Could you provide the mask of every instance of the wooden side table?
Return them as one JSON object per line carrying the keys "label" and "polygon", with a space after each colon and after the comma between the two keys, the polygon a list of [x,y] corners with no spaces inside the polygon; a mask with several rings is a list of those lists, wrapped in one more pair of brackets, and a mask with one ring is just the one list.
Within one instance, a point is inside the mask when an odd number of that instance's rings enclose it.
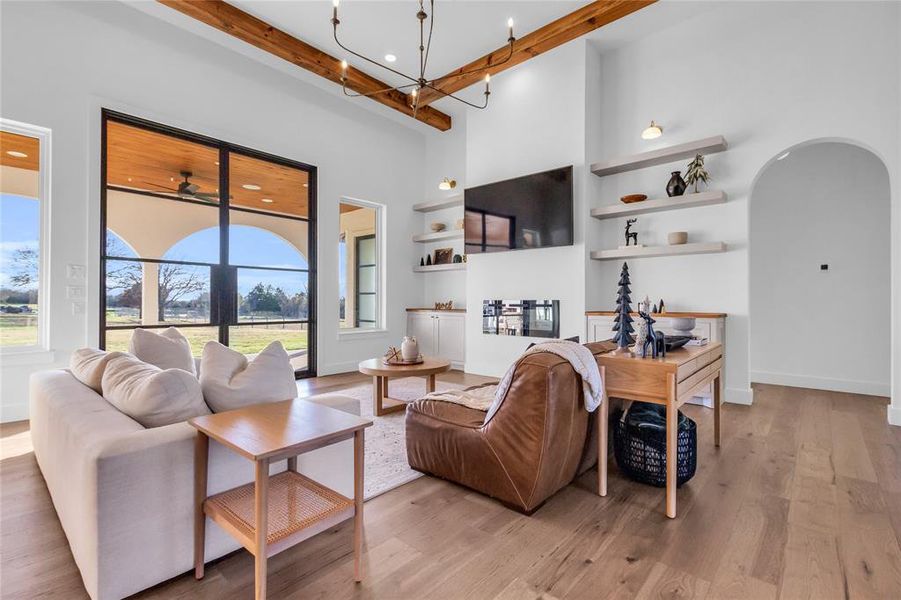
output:
{"label": "wooden side table", "polygon": [[[625,399],[666,405],[666,489],[665,514],[672,519],[676,517],[678,408],[712,383],[714,392],[714,443],[718,448],[721,437],[721,405],[720,382],[723,365],[723,348],[721,343],[713,342],[705,346],[684,347],[667,353],[665,358],[637,358],[629,354],[604,353],[598,356],[598,362],[604,373],[604,384],[608,396]],[[598,487],[599,495],[606,495],[606,452],[602,455],[599,450]],[[602,433],[606,432],[606,411],[598,412],[598,426]],[[606,440],[601,440],[606,450]]]}
{"label": "wooden side table", "polygon": [[425,357],[423,363],[414,365],[385,365],[382,358],[375,358],[366,360],[359,363],[359,372],[373,376],[373,412],[375,416],[381,416],[393,412],[405,410],[407,402],[389,397],[388,392],[388,381],[389,377],[397,378],[401,377],[422,376],[427,378],[426,393],[435,391],[435,375],[450,370],[450,361],[445,359]]}
{"label": "wooden side table", "polygon": [[[295,399],[283,402],[262,404],[191,419],[188,423],[197,429],[195,448],[195,577],[200,580],[204,575],[204,552],[206,517],[221,526],[255,556],[255,599],[260,600],[266,597],[267,559],[272,556],[349,518],[354,518],[354,579],[362,581],[364,431],[373,421],[307,401]],[[296,455],[351,438],[354,438],[354,498],[350,499],[298,473]],[[255,482],[207,497],[207,473],[210,437],[255,463]],[[269,476],[269,464],[287,458],[288,470],[273,476]]]}

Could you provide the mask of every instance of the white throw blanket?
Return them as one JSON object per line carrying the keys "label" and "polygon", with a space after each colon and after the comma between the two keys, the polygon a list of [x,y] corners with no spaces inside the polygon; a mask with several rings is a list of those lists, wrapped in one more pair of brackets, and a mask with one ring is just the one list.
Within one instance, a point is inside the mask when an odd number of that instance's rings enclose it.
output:
{"label": "white throw blanket", "polygon": [[[584,402],[586,410],[593,412],[599,407],[605,396],[604,387],[595,357],[589,349],[575,341],[555,340],[538,344],[526,350],[522,356],[543,352],[549,352],[564,358],[582,378]],[[441,400],[458,404],[478,410],[487,410],[487,414],[484,422],[488,422],[500,406],[512,381],[518,359],[508,370],[499,384],[484,386],[470,390],[451,390],[431,393],[425,396],[426,399]]]}

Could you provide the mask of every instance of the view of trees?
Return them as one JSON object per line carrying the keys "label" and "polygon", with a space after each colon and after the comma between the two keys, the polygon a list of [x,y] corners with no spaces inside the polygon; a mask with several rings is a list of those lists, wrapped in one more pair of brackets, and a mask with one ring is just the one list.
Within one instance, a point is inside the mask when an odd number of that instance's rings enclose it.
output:
{"label": "view of trees", "polygon": [[[209,267],[161,263],[159,267],[159,322],[170,320],[173,313],[181,313],[192,320],[205,321],[209,319],[210,296],[208,287]],[[308,289],[289,295],[281,287],[257,282],[246,295],[238,295],[238,316],[251,318],[306,319],[309,313]],[[143,268],[140,262],[109,259],[107,263],[107,306],[112,309],[119,308],[135,309],[141,318]],[[116,236],[108,236],[107,256],[118,257],[129,257],[133,255]]]}
{"label": "view of trees", "polygon": [[38,303],[38,253],[35,248],[24,247],[15,249],[9,261],[10,269],[9,286],[0,288],[0,303],[7,304],[32,305]]}

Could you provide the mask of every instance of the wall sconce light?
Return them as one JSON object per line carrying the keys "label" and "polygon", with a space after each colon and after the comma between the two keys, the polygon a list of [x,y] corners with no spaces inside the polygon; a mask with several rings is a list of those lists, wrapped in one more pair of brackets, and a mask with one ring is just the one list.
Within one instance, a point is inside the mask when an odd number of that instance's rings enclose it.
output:
{"label": "wall sconce light", "polygon": [[450,179],[446,176],[438,185],[439,190],[445,191],[454,189],[457,184],[456,180]]}
{"label": "wall sconce light", "polygon": [[648,140],[657,138],[662,135],[663,128],[652,120],[650,124],[647,128],[642,131],[641,135],[642,139]]}

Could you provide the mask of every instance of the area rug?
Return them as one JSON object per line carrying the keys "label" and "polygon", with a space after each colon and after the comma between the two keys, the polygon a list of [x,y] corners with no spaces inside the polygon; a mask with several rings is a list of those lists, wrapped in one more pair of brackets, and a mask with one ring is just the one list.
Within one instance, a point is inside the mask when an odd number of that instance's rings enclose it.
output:
{"label": "area rug", "polygon": [[[358,399],[360,403],[361,415],[374,420],[374,425],[365,431],[365,454],[364,495],[367,500],[420,477],[422,474],[410,468],[406,456],[404,419],[405,413],[400,411],[380,417],[373,417],[372,394],[372,383],[334,392]],[[412,401],[425,395],[425,378],[389,379],[389,395],[393,398]],[[436,390],[462,389],[467,386],[439,381],[436,384]]]}

